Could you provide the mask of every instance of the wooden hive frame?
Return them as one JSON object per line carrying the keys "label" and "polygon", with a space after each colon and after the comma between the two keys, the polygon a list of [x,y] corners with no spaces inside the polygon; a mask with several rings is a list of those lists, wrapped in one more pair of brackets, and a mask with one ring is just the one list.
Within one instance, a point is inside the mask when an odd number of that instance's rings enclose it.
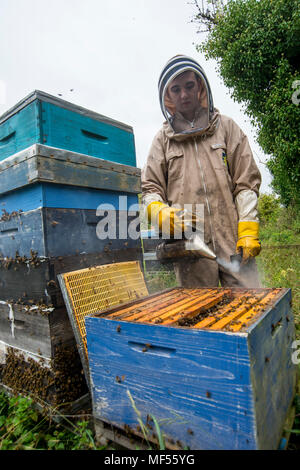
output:
{"label": "wooden hive frame", "polygon": [[278,297],[281,289],[259,289],[255,290],[214,288],[204,289],[172,288],[141,300],[136,300],[123,307],[114,307],[98,314],[116,320],[142,323],[157,324],[164,326],[184,327],[215,330],[223,330],[234,332],[243,331]]}

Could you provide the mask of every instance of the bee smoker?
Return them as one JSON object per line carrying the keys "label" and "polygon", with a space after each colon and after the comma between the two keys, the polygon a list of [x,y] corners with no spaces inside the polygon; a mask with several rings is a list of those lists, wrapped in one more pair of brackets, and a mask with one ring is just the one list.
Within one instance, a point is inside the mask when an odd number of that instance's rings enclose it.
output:
{"label": "bee smoker", "polygon": [[188,239],[174,240],[176,239],[166,240],[159,244],[156,248],[156,253],[157,259],[163,262],[171,262],[175,261],[179,258],[194,258],[205,257],[214,260],[218,259],[217,258],[213,251],[206,245],[199,234],[193,233]]}
{"label": "bee smoker", "polygon": [[164,241],[156,247],[156,258],[163,263],[176,261],[181,258],[196,259],[202,257],[213,260],[230,271],[239,272],[242,262],[243,257],[242,252],[230,256],[230,263],[229,263],[222,259],[218,258],[214,252],[206,245],[199,233],[193,233],[188,239],[176,240],[173,239]]}

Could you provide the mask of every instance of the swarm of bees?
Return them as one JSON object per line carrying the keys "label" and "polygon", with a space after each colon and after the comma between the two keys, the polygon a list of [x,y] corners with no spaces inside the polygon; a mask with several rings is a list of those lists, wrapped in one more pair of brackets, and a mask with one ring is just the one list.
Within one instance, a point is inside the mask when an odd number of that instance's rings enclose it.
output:
{"label": "swarm of bees", "polygon": [[21,209],[18,211],[13,211],[10,213],[9,213],[4,209],[2,209],[2,216],[0,217],[0,221],[8,221],[12,219],[10,218],[16,217],[22,213],[23,211]]}
{"label": "swarm of bees", "polygon": [[88,390],[80,361],[76,348],[72,347],[68,347],[58,346],[50,363],[50,367],[45,366],[45,359],[41,356],[39,361],[29,358],[25,358],[21,353],[17,353],[13,348],[8,348],[5,365],[3,365],[0,378],[2,383],[8,387],[15,393],[30,395],[38,401],[40,400],[54,406],[72,402],[79,398],[88,392]]}
{"label": "swarm of bees", "polygon": [[32,267],[37,267],[40,265],[41,261],[39,257],[38,258],[38,253],[31,249],[30,251],[30,255],[29,259],[26,255],[22,256],[21,257],[18,251],[15,252],[15,258],[11,257],[0,258],[0,266],[5,267],[3,268],[8,269],[12,266],[14,266],[14,270],[17,270],[17,265],[21,265],[24,264],[28,266],[29,265]]}

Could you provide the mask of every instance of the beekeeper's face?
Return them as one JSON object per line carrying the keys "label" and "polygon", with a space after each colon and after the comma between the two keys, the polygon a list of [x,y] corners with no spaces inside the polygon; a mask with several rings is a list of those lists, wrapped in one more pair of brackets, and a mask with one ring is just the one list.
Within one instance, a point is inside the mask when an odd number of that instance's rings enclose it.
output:
{"label": "beekeeper's face", "polygon": [[168,91],[169,97],[175,108],[187,119],[193,120],[195,112],[199,104],[199,96],[200,86],[198,81],[193,71],[186,71],[181,74],[173,80],[168,87]]}

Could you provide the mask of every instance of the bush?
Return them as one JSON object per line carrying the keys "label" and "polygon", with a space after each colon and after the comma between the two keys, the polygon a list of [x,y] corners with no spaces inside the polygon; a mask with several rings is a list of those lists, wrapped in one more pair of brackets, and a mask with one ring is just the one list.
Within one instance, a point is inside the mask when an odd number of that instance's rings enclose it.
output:
{"label": "bush", "polygon": [[260,239],[264,245],[296,245],[300,243],[300,214],[295,205],[291,205],[287,208],[280,204],[280,201],[273,195],[262,194],[259,198],[258,206],[258,210],[260,222]]}

